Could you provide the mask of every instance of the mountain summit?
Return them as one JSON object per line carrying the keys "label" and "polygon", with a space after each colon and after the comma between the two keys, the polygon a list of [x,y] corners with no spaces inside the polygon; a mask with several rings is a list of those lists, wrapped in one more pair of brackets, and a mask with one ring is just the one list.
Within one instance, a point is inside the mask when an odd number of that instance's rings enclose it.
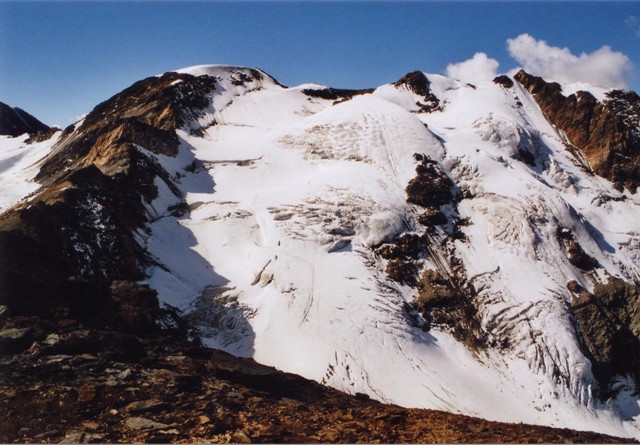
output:
{"label": "mountain summit", "polygon": [[[67,320],[132,336],[178,336],[310,379],[347,393],[413,408],[428,408],[497,420],[594,431],[625,437],[640,437],[640,253],[638,180],[640,171],[640,99],[635,93],[594,88],[579,91],[522,72],[475,84],[417,71],[376,89],[342,90],[311,84],[287,88],[259,69],[204,64],[144,79],[104,102],[77,124],[37,142],[24,137],[0,140],[0,181],[12,190],[0,203],[0,228],[3,318],[6,329],[31,329],[29,336],[4,341],[13,355],[46,341]],[[47,323],[26,327],[29,316]]]}
{"label": "mountain summit", "polygon": [[19,108],[10,106],[0,102],[0,135],[18,136],[25,133],[30,133],[45,132],[49,130],[49,127],[41,122],[31,115]]}

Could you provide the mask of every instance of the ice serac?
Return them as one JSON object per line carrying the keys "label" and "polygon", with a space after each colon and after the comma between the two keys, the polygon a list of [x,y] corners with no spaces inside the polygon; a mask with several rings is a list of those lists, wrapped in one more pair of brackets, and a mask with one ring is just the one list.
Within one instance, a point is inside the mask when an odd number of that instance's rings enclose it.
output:
{"label": "ice serac", "polygon": [[559,84],[545,82],[542,78],[533,76],[521,70],[514,76],[533,96],[543,112],[553,125],[566,136],[567,142],[576,152],[576,156],[597,174],[610,180],[619,188],[626,187],[633,192],[638,188],[640,174],[640,132],[638,128],[640,124],[640,98],[636,93],[613,90],[607,93],[605,101],[599,101],[588,91],[581,91],[565,96]]}
{"label": "ice serac", "polygon": [[259,69],[204,64],[142,80],[96,107],[86,118],[42,145],[35,178],[43,186],[0,215],[0,240],[6,247],[0,268],[8,279],[3,303],[14,316],[34,315],[58,320],[77,317],[98,326],[117,326],[130,334],[156,326],[155,333],[189,331],[207,345],[309,378],[352,394],[411,407],[432,408],[497,420],[595,430],[620,436],[639,436],[640,321],[637,307],[640,276],[640,201],[637,194],[637,95],[611,91],[603,103],[584,91],[565,98],[559,88],[524,73],[475,84],[417,71],[376,89],[344,90],[312,85],[287,88]]}
{"label": "ice serac", "polygon": [[50,128],[41,122],[30,114],[19,108],[10,106],[0,102],[0,135],[17,136],[27,133],[33,134],[41,132],[47,132]]}

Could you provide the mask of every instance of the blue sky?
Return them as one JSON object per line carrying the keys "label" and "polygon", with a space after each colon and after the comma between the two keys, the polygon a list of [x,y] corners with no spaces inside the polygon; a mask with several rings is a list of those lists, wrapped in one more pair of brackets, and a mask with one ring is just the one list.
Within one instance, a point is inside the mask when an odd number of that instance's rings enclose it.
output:
{"label": "blue sky", "polygon": [[186,66],[211,63],[233,64],[260,67],[287,85],[314,82],[342,88],[366,88],[397,80],[406,72],[417,69],[433,73],[445,73],[447,65],[469,59],[477,52],[484,52],[500,64],[497,72],[504,72],[521,65],[509,52],[506,41],[525,33],[554,47],[567,48],[574,54],[592,53],[605,45],[625,55],[634,69],[625,73],[629,88],[640,91],[640,2],[550,2],[420,2],[203,2],[0,2],[0,101],[23,108],[46,123],[65,126],[100,102],[142,78]]}

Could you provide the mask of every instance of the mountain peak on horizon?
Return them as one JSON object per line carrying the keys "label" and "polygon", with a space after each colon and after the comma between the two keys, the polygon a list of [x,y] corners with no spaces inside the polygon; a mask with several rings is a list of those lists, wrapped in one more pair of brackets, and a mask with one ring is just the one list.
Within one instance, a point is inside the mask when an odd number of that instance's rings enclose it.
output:
{"label": "mountain peak on horizon", "polygon": [[0,135],[18,136],[25,133],[31,133],[44,132],[49,130],[49,127],[41,122],[37,119],[23,110],[17,107],[12,107],[4,103],[0,102]]}

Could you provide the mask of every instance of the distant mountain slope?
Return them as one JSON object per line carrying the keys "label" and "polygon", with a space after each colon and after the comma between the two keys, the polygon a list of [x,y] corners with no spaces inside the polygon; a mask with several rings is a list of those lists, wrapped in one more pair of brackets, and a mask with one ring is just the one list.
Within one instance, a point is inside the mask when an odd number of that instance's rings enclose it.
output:
{"label": "distant mountain slope", "polygon": [[17,136],[26,133],[31,133],[44,132],[49,130],[49,127],[38,120],[34,117],[18,107],[12,107],[0,102],[0,135]]}
{"label": "distant mountain slope", "polygon": [[[84,120],[43,142],[7,139],[7,167],[29,155],[33,162],[21,174],[21,186],[3,202],[0,229],[3,319],[18,330],[25,316],[47,321],[10,344],[17,354],[73,319],[99,330],[114,330],[138,337],[172,335],[200,338],[204,344],[312,379],[351,394],[364,394],[379,401],[508,421],[593,430],[626,437],[640,437],[640,313],[637,308],[640,296],[640,199],[637,193],[638,138],[637,95],[625,92],[563,94],[563,87],[523,73],[473,85],[438,75],[412,72],[394,83],[364,90],[340,90],[314,85],[287,88],[259,69],[206,64],[144,79],[97,106]],[[15,168],[0,168],[0,183],[10,185]]]}

